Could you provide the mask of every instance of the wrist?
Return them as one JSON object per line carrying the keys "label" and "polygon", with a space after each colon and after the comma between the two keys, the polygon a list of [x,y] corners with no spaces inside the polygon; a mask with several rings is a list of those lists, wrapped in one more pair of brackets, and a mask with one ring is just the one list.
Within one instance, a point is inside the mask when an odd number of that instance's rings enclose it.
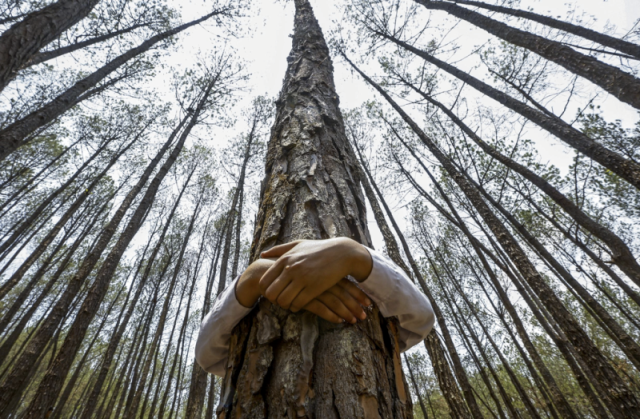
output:
{"label": "wrist", "polygon": [[348,248],[348,254],[350,270],[349,275],[356,279],[359,283],[365,281],[369,276],[373,267],[373,261],[371,255],[365,246],[351,239],[346,239],[345,243]]}
{"label": "wrist", "polygon": [[260,296],[259,292],[255,292],[258,287],[259,276],[257,279],[252,277],[246,278],[241,277],[236,284],[235,293],[237,301],[243,306],[248,308],[252,308],[257,302]]}

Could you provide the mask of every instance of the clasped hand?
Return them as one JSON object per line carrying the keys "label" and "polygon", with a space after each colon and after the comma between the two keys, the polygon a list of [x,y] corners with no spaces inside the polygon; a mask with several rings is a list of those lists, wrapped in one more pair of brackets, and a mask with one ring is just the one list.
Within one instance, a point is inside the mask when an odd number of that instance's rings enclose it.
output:
{"label": "clasped hand", "polygon": [[368,306],[372,303],[363,291],[345,277],[351,276],[361,283],[369,276],[373,265],[370,255],[366,248],[353,240],[342,238],[323,240],[307,240],[297,241],[274,247],[260,255],[264,258],[253,263],[243,274],[236,288],[236,295],[240,303],[248,307],[252,307],[261,295],[285,309],[297,312],[303,309],[311,312],[333,323],[351,322],[356,323],[358,319],[364,320],[367,316],[362,306]]}

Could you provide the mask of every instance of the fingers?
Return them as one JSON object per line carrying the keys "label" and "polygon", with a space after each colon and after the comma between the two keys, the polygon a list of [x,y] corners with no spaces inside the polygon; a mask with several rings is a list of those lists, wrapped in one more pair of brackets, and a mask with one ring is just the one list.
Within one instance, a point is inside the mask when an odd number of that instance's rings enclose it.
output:
{"label": "fingers", "polygon": [[342,279],[337,285],[344,289],[359,302],[362,306],[368,307],[372,305],[372,302],[364,291],[363,291],[356,285],[347,279]]}
{"label": "fingers", "polygon": [[315,298],[322,303],[327,307],[333,312],[350,323],[355,324],[357,321],[357,319],[345,304],[336,296],[329,292],[326,292]]}
{"label": "fingers", "polygon": [[279,277],[286,266],[287,261],[279,259],[271,266],[264,273],[261,278],[259,282],[259,286],[261,294],[266,296],[265,294],[270,285]]}
{"label": "fingers", "polygon": [[339,286],[335,286],[326,291],[340,300],[344,306],[346,306],[352,315],[362,320],[366,319],[366,314],[359,302],[348,292],[343,288]]}
{"label": "fingers", "polygon": [[[294,300],[299,294],[303,288],[303,284],[299,281],[292,281],[287,284],[285,289],[279,294],[276,300],[277,304],[281,307],[287,310],[292,309],[291,305]],[[277,288],[277,284],[275,283],[271,286]],[[294,310],[295,313],[300,310]]]}
{"label": "fingers", "polygon": [[261,253],[262,258],[275,258],[279,257],[283,255],[292,249],[296,246],[302,241],[299,240],[288,243],[272,247],[272,248],[268,250]]}
{"label": "fingers", "polygon": [[304,307],[304,309],[330,322],[338,324],[343,322],[346,321],[332,311],[324,304],[317,300],[312,300],[308,305]]}
{"label": "fingers", "polygon": [[[278,261],[273,267],[277,267],[273,272],[269,272],[273,269],[270,268],[260,280],[260,288],[261,292],[267,299],[273,303],[275,303],[282,292],[289,284],[292,280],[292,276],[290,272],[290,266],[286,265],[282,262]],[[271,279],[276,275],[275,279]]]}

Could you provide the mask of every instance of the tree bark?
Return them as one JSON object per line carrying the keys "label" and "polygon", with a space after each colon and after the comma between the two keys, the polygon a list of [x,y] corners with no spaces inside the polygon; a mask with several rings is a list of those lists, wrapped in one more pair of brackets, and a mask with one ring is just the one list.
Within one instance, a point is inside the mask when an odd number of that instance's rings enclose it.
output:
{"label": "tree bark", "polygon": [[635,396],[629,389],[586,333],[575,318],[567,309],[551,288],[543,279],[515,239],[508,230],[490,209],[473,185],[460,173],[449,159],[436,145],[383,89],[350,62],[359,74],[386,99],[441,164],[476,209],[496,238],[522,275],[524,279],[531,287],[571,342],[579,355],[594,374],[602,383],[605,390],[604,394],[608,407],[614,414],[627,415],[632,418],[640,416],[640,404]]}
{"label": "tree bark", "polygon": [[11,27],[0,36],[0,91],[2,91],[20,69],[44,47],[57,38],[65,31],[74,25],[90,13],[99,0],[60,0],[42,9],[29,14],[22,20]]}
{"label": "tree bark", "polygon": [[640,80],[632,75],[623,71],[618,68],[600,61],[592,56],[582,54],[563,44],[510,26],[471,10],[446,1],[414,0],[418,3],[431,10],[443,10],[480,28],[509,43],[525,48],[581,77],[585,78],[619,99],[635,108],[640,110]]}
{"label": "tree bark", "polygon": [[577,25],[528,11],[499,6],[478,1],[460,0],[449,0],[454,3],[472,6],[481,8],[537,22],[542,24],[583,38],[617,50],[624,53],[640,59],[640,46],[630,42],[598,32],[583,26]]}
{"label": "tree bark", "polygon": [[640,165],[601,145],[567,123],[558,117],[553,117],[535,109],[489,85],[461,70],[436,58],[427,52],[416,48],[390,35],[378,31],[377,34],[395,43],[473,87],[477,90],[523,116],[590,158],[608,169],[640,190]]}
{"label": "tree bark", "polygon": [[139,55],[144,53],[156,44],[191,27],[203,22],[216,15],[220,14],[220,11],[215,11],[202,17],[157,35],[112,60],[88,76],[77,82],[70,88],[42,107],[8,126],[0,131],[0,162],[19,147],[25,144],[25,138],[37,129],[56,119],[84,98],[83,94],[95,86],[127,62]]}
{"label": "tree bark", "polygon": [[[218,417],[269,418],[283,417],[350,418],[372,417],[401,419],[412,417],[412,407],[404,381],[394,320],[383,319],[377,309],[372,309],[366,320],[356,325],[333,325],[309,313],[290,313],[263,300],[252,314],[246,317],[234,331]],[[367,245],[371,245],[366,223],[366,208],[355,179],[355,159],[349,149],[334,87],[331,57],[308,0],[295,0],[296,11],[292,50],[283,89],[277,104],[276,119],[268,149],[266,171],[252,249],[252,260],[258,259],[261,251],[274,245],[300,239],[320,239],[345,236]]]}

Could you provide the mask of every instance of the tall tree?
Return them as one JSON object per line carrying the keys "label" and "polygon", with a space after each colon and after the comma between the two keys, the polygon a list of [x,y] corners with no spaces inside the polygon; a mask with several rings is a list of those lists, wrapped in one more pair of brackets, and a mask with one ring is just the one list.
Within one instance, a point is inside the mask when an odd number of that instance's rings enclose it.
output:
{"label": "tall tree", "polygon": [[[383,418],[407,418],[413,415],[404,381],[399,352],[391,323],[380,318],[377,310],[371,313],[361,327],[349,325],[331,325],[308,313],[290,313],[263,300],[256,311],[243,320],[233,333],[227,372],[223,386],[219,413],[220,417],[282,415],[293,417],[321,417],[373,415]],[[257,259],[261,251],[273,245],[299,239],[317,239],[345,236],[367,245],[371,245],[366,224],[364,202],[352,175],[356,175],[355,160],[348,146],[333,80],[331,59],[321,31],[308,0],[295,0],[295,26],[292,50],[282,92],[277,102],[276,120],[268,147],[266,174],[252,249],[252,260]]]}
{"label": "tall tree", "polygon": [[33,12],[4,32],[0,37],[0,90],[1,92],[14,76],[16,72],[44,47],[57,38],[65,31],[89,14],[100,0],[60,0],[40,10]]}

